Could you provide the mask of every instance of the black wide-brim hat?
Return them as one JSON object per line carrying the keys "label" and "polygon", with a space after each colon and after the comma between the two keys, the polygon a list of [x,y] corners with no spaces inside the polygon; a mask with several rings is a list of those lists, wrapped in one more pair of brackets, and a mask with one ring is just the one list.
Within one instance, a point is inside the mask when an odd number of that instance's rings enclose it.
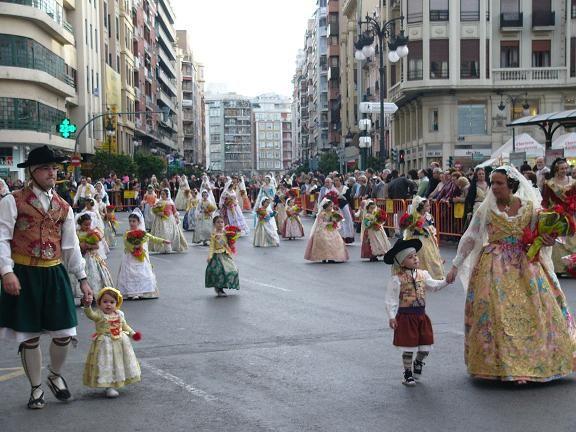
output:
{"label": "black wide-brim hat", "polygon": [[24,168],[32,166],[49,164],[52,163],[62,163],[68,159],[63,156],[57,154],[51,149],[47,145],[41,146],[43,147],[36,148],[29,152],[27,160],[24,162],[17,164],[17,168]]}
{"label": "black wide-brim hat", "polygon": [[419,239],[415,239],[407,240],[399,239],[389,251],[385,254],[384,258],[384,262],[391,265],[394,264],[394,259],[399,252],[406,249],[413,248],[418,251],[422,248],[422,243]]}

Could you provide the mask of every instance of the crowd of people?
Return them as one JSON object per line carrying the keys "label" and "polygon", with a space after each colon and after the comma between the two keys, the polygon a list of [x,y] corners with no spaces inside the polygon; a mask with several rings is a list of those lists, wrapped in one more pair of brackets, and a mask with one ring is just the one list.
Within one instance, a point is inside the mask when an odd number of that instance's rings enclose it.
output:
{"label": "crowd of people", "polygon": [[[129,327],[121,308],[123,301],[159,297],[159,288],[149,254],[186,253],[191,245],[208,246],[204,285],[220,297],[227,297],[226,290],[239,290],[239,270],[234,260],[238,240],[251,237],[253,248],[281,247],[282,243],[305,237],[301,195],[315,196],[313,223],[302,251],[304,260],[327,263],[350,261],[355,243],[361,245],[356,258],[393,265],[386,291],[385,307],[394,336],[393,344],[402,351],[403,385],[414,386],[434,341],[432,323],[426,312],[426,289],[436,291],[460,279],[467,291],[465,311],[465,358],[469,373],[476,378],[523,382],[552,380],[573,372],[576,349],[576,327],[556,274],[569,272],[566,258],[576,254],[573,234],[539,231],[541,211],[552,207],[571,223],[576,205],[576,181],[571,177],[566,159],[556,159],[548,169],[540,158],[532,168],[504,166],[463,171],[458,169],[443,170],[436,163],[424,170],[403,175],[394,170],[322,174],[318,172],[288,176],[265,175],[246,179],[242,176],[178,176],[160,181],[154,176],[140,184],[137,179],[118,178],[115,173],[94,183],[84,176],[76,186],[70,181],[57,181],[58,164],[63,160],[46,147],[32,150],[27,161],[19,165],[26,169],[30,181],[20,189],[10,191],[9,185],[0,180],[0,271],[3,277],[0,298],[0,335],[17,340],[23,366],[31,386],[29,409],[43,408],[46,404],[41,384],[40,335],[47,333],[52,337],[48,386],[58,400],[69,400],[70,393],[62,372],[69,345],[76,334],[75,300],[97,327],[86,361],[84,385],[105,389],[106,397],[118,397],[117,389],[140,380],[140,369],[129,339],[139,340],[140,334]],[[464,202],[469,221],[449,271],[445,272],[430,202],[434,201]],[[386,230],[389,213],[378,205],[378,199],[407,199],[412,204],[398,222],[399,232]],[[107,258],[121,234],[123,254],[116,284],[107,264]],[[116,213],[119,209],[129,211],[127,229],[121,233]],[[117,201],[114,194],[125,187],[133,192],[128,203]],[[532,255],[530,250],[537,243],[543,249]]]}

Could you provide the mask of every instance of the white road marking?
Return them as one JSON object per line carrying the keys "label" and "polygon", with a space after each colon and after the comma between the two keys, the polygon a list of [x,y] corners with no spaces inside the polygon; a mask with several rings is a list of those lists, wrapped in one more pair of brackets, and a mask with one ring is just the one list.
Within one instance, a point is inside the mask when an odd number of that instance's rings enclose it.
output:
{"label": "white road marking", "polygon": [[183,389],[187,392],[208,402],[213,402],[218,400],[218,398],[200,389],[196,388],[191,385],[186,383],[180,378],[162,369],[156,367],[145,361],[140,360],[141,365],[149,370],[156,375],[163,378],[179,387]]}
{"label": "white road marking", "polygon": [[151,254],[150,257],[161,261],[170,262],[170,260],[169,259],[160,257],[161,256]]}
{"label": "white road marking", "polygon": [[248,283],[257,285],[265,287],[274,289],[285,292],[291,292],[291,290],[277,286],[260,282],[258,281],[247,279],[242,279],[242,281]]}

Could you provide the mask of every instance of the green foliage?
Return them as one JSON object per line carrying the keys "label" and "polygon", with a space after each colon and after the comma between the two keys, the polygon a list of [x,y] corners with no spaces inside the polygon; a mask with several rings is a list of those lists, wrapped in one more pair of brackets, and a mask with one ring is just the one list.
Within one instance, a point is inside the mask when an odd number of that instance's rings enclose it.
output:
{"label": "green foliage", "polygon": [[160,181],[165,175],[167,166],[164,159],[150,154],[142,153],[136,153],[134,156],[134,161],[137,168],[137,173],[138,177],[141,181],[147,178],[150,178],[154,173]]}
{"label": "green foliage", "polygon": [[326,174],[333,171],[338,171],[340,167],[339,161],[339,157],[336,151],[330,151],[322,154],[320,157],[318,168],[322,173]]}
{"label": "green foliage", "polygon": [[116,172],[119,176],[122,175],[127,174],[131,176],[138,168],[130,156],[126,155],[121,155],[109,153],[105,151],[98,150],[91,160],[93,164],[92,177],[97,178],[107,178],[111,171]]}
{"label": "green foliage", "polygon": [[366,164],[366,169],[371,168],[377,171],[382,171],[385,167],[385,161],[380,160],[380,159],[373,156],[369,156],[367,159]]}

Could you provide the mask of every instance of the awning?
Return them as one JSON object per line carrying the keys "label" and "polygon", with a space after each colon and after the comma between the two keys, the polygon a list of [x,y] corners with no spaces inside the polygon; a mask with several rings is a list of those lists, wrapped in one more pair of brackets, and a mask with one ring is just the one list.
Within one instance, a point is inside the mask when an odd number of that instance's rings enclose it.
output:
{"label": "awning", "polygon": [[555,112],[523,117],[508,124],[509,127],[525,126],[529,126],[531,125],[540,127],[544,132],[546,139],[546,148],[548,149],[552,147],[552,138],[557,129],[561,127],[576,127],[576,110],[566,110],[568,111]]}
{"label": "awning", "polygon": [[576,133],[572,132],[573,133],[568,133],[560,136],[554,140],[552,145],[552,149],[564,149],[564,156],[567,157],[576,158]]}

